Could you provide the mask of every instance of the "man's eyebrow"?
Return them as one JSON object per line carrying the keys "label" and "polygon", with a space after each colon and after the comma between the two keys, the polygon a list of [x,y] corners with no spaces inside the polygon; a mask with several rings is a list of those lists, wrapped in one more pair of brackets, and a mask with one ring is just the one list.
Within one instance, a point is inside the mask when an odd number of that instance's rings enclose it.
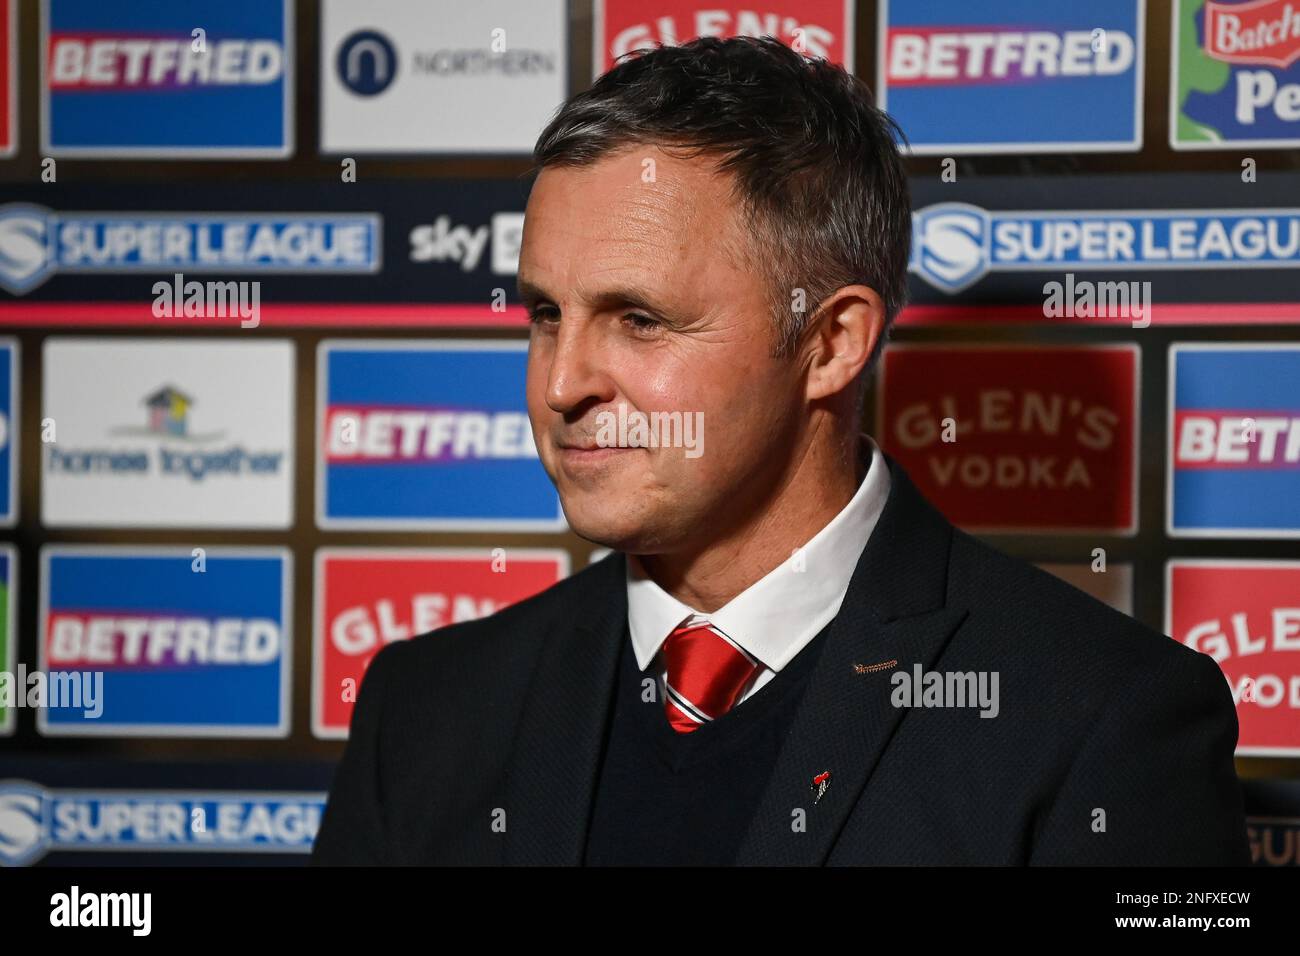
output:
{"label": "man's eyebrow", "polygon": [[540,287],[527,280],[521,279],[517,279],[517,288],[520,299],[527,302],[534,302],[540,300],[546,300],[550,298],[548,294]]}

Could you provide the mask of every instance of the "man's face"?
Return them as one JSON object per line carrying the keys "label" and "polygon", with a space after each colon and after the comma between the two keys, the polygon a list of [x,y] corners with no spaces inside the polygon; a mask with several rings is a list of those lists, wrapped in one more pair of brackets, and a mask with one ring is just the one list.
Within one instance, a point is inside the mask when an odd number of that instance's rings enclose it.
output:
{"label": "man's face", "polygon": [[[518,275],[525,302],[534,313],[528,361],[527,401],[541,462],[556,485],[569,523],[584,538],[635,554],[673,553],[717,538],[761,510],[788,469],[802,419],[803,380],[799,361],[771,357],[774,335],[766,292],[767,277],[726,252],[750,250],[740,210],[730,195],[731,181],[706,158],[682,160],[648,146],[625,149],[584,168],[546,167],[535,182],[527,208]],[[598,448],[602,412],[617,415],[621,404],[631,413],[676,412],[703,423],[702,454],[691,458],[683,447]]]}

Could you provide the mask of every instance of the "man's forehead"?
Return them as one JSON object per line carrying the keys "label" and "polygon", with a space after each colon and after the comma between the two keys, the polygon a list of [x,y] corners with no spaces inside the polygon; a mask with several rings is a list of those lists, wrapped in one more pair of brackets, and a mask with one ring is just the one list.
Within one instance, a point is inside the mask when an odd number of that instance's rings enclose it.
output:
{"label": "man's forehead", "polygon": [[585,166],[549,166],[540,173],[528,202],[520,278],[545,282],[547,272],[558,269],[579,271],[590,276],[605,274],[612,279],[624,269],[681,281],[717,255],[728,235],[734,235],[734,211],[728,178],[716,172],[708,159],[683,160],[649,147],[626,149]]}

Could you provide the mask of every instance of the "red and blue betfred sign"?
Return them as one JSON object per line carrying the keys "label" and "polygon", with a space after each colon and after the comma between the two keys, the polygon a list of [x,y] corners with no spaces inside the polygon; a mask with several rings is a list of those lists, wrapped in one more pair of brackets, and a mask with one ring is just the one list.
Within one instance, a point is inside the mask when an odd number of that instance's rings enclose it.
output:
{"label": "red and blue betfred sign", "polygon": [[207,157],[275,158],[290,155],[293,142],[293,0],[170,0],[166,3],[143,3],[138,0],[42,0],[41,80],[43,152],[54,156],[186,158]]}
{"label": "red and blue betfred sign", "polygon": [[38,713],[38,729],[44,735],[163,737],[286,737],[290,727],[291,605],[291,555],[284,549],[255,547],[235,548],[50,545],[41,551],[40,667],[50,678],[97,689],[75,705],[49,706]]}
{"label": "red and blue betfred sign", "polygon": [[877,95],[879,104],[898,122],[914,154],[923,155],[1140,150],[1141,144],[1145,0],[1004,0],[991,4],[973,4],[966,0],[879,0]]}
{"label": "red and blue betfred sign", "polygon": [[1300,343],[1179,343],[1169,347],[1169,432],[1171,445],[1167,457],[1167,532],[1175,537],[1300,538]]}
{"label": "red and blue betfred sign", "polygon": [[511,548],[487,549],[332,548],[317,550],[315,572],[315,616],[313,634],[313,732],[318,738],[346,738],[356,697],[371,660],[386,643],[405,640],[460,622],[479,619],[548,589],[569,574],[568,552],[558,549]]}
{"label": "red and blue betfred sign", "polygon": [[1175,639],[1213,658],[1222,669],[1236,703],[1239,727],[1237,755],[1300,757],[1300,561],[1209,559],[1178,559],[1166,563],[1165,631]]}
{"label": "red and blue betfred sign", "polygon": [[318,352],[317,522],[322,529],[391,529],[556,531],[566,527],[557,491],[539,462],[525,401],[527,341],[452,341],[350,340],[323,341]]}

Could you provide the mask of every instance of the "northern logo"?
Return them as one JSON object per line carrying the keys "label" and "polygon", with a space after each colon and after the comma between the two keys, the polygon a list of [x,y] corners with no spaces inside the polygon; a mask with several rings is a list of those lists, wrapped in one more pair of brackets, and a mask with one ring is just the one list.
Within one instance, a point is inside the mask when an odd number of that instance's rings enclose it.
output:
{"label": "northern logo", "polygon": [[336,69],[341,82],[354,93],[360,96],[373,96],[383,92],[392,84],[398,71],[398,56],[395,48],[387,36],[375,30],[362,30],[349,35],[340,46],[336,59]]}

